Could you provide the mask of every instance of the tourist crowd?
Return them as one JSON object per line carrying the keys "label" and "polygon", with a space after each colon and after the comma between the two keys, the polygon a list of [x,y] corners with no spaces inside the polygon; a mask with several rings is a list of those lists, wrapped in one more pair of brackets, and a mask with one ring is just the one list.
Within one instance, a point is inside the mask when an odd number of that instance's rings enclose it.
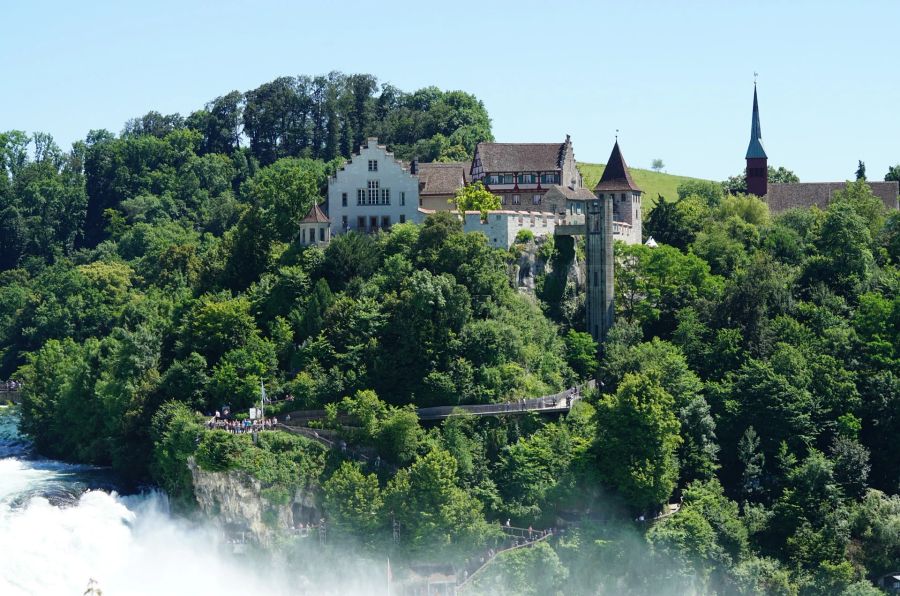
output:
{"label": "tourist crowd", "polygon": [[13,380],[8,380],[6,381],[0,381],[0,391],[10,392],[13,391],[18,391],[21,387],[21,382]]}
{"label": "tourist crowd", "polygon": [[276,417],[252,420],[248,419],[240,420],[230,420],[217,417],[213,417],[207,423],[207,428],[211,430],[215,429],[224,430],[233,434],[237,434],[250,433],[262,431],[275,430],[279,421]]}

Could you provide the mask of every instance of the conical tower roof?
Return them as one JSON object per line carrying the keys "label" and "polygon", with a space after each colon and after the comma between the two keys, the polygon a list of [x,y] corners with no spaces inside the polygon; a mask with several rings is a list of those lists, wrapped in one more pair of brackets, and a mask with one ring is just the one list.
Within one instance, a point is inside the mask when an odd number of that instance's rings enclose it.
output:
{"label": "conical tower roof", "polygon": [[752,113],[751,136],[746,155],[746,159],[759,158],[768,158],[762,144],[761,135],[761,129],[756,86],[754,83],[753,109]]}
{"label": "conical tower roof", "polygon": [[594,188],[595,191],[615,191],[628,190],[636,192],[643,192],[634,182],[623,157],[617,141],[616,141],[603,173],[598,183]]}
{"label": "conical tower roof", "polygon": [[329,219],[321,209],[318,204],[313,204],[305,217],[300,222],[301,224],[312,223],[330,223]]}

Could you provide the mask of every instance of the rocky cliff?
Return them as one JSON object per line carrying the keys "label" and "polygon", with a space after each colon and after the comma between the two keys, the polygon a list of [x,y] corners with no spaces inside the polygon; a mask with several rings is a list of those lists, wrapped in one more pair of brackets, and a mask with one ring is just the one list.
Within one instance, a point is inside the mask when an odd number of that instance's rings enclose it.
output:
{"label": "rocky cliff", "polygon": [[[521,291],[531,293],[535,291],[535,279],[542,275],[556,275],[563,279],[563,285],[570,283],[579,288],[583,285],[584,273],[583,269],[584,265],[580,262],[571,246],[562,248],[562,254],[555,253],[553,249],[554,239],[541,237],[516,246],[515,257],[510,266],[510,275],[513,285]],[[556,256],[548,261],[546,257],[548,253]],[[549,243],[549,250],[541,250],[544,246]],[[555,270],[561,267],[561,271]]]}
{"label": "rocky cliff", "polygon": [[294,528],[299,524],[318,523],[321,517],[317,493],[309,489],[302,489],[295,492],[286,504],[274,503],[264,496],[265,491],[261,482],[246,472],[235,470],[220,472],[212,472],[201,469],[192,456],[187,462],[192,476],[195,498],[201,511],[231,533],[248,532],[259,544],[267,544],[275,534]]}

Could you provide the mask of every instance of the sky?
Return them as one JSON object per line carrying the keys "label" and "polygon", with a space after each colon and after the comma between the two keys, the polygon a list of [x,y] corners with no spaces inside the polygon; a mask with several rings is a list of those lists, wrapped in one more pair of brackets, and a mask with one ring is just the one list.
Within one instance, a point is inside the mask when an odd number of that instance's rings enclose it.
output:
{"label": "sky", "polygon": [[29,1],[0,0],[0,130],[49,131],[64,148],[96,128],[119,132],[127,119],[152,111],[187,114],[231,90],[246,91],[282,75],[368,72],[409,92],[430,85],[473,93],[486,104],[498,142],[560,142],[570,133],[578,161],[606,162],[617,132],[628,165],[646,168],[658,157],[670,173],[720,180],[742,171],[749,137],[754,71],[758,77],[763,142],[771,165],[789,167],[805,182],[852,179],[859,159],[866,163],[869,180],[881,180],[890,165],[900,163],[900,77],[895,75],[900,1],[843,2],[790,0],[698,1],[456,1],[439,3],[384,0],[302,1],[163,0]]}

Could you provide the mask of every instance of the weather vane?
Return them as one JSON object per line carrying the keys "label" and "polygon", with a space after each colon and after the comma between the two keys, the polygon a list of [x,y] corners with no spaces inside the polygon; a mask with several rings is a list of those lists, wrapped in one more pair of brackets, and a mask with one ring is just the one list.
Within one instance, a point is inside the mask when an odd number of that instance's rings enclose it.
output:
{"label": "weather vane", "polygon": [[616,131],[616,135],[615,136],[617,142],[619,130],[617,127]]}
{"label": "weather vane", "polygon": [[754,84],[755,86],[757,82],[758,72],[754,71]]}

